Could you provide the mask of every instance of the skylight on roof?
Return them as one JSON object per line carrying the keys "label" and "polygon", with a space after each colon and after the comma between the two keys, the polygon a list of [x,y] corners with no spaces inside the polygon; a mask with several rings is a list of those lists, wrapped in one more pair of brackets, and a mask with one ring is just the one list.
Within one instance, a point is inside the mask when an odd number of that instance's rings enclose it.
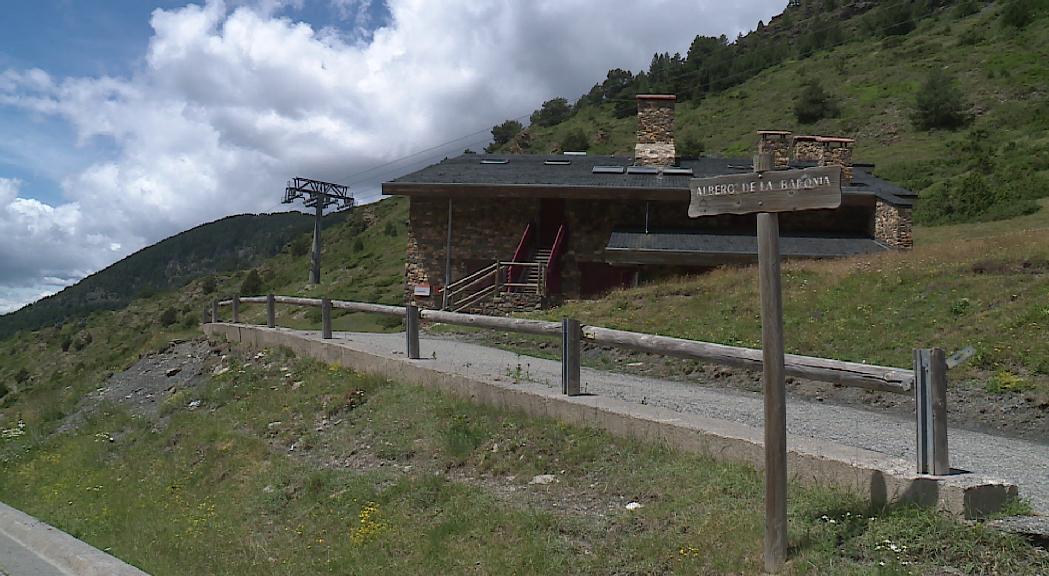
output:
{"label": "skylight on roof", "polygon": [[508,164],[510,160],[503,158],[491,158],[489,159],[482,159],[480,163],[483,164]]}
{"label": "skylight on roof", "polygon": [[564,159],[549,159],[544,161],[544,164],[549,165],[570,165],[572,160]]}
{"label": "skylight on roof", "polygon": [[586,156],[588,152],[582,151],[565,151],[564,150],[563,155],[568,156]]}
{"label": "skylight on roof", "polygon": [[626,170],[627,174],[636,174],[640,175],[645,174],[659,174],[659,168],[652,166],[629,166]]}
{"label": "skylight on roof", "polygon": [[621,174],[625,171],[623,166],[613,166],[609,165],[601,166],[600,165],[592,167],[592,174]]}
{"label": "skylight on roof", "polygon": [[665,175],[693,175],[693,168],[669,167],[663,169],[662,172]]}

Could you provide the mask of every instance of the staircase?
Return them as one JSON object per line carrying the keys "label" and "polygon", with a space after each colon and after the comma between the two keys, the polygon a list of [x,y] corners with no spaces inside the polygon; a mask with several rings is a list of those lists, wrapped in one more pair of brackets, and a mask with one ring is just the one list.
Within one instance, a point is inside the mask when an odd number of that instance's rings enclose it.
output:
{"label": "staircase", "polygon": [[526,259],[532,242],[532,225],[528,225],[511,261],[498,261],[472,273],[448,285],[445,290],[446,295],[444,309],[456,312],[465,311],[486,312],[493,308],[503,312],[538,307],[551,290],[556,294],[560,294],[560,270],[557,265],[565,239],[566,227],[562,226],[552,247],[536,249],[531,259]]}

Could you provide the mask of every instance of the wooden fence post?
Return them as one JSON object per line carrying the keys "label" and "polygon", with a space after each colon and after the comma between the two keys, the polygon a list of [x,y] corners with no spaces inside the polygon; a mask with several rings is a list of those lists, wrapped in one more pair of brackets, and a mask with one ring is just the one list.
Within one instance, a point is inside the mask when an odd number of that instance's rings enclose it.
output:
{"label": "wooden fence post", "polygon": [[211,306],[211,323],[215,323],[219,321],[218,305],[218,299],[213,299]]}
{"label": "wooden fence post", "polygon": [[406,334],[407,354],[409,359],[421,359],[420,348],[419,331],[420,317],[418,305],[412,304],[408,304],[406,308]]}
{"label": "wooden fence post", "polygon": [[205,324],[209,323],[209,319],[210,313],[208,306],[205,305],[202,309],[202,323]]}
{"label": "wooden fence post", "polygon": [[562,324],[562,391],[564,395],[575,396],[581,394],[580,386],[581,358],[581,330],[580,321],[563,317]]}
{"label": "wooden fence post", "polygon": [[240,300],[238,295],[234,295],[232,299],[231,306],[232,304],[232,323],[239,323],[239,308]]}
{"label": "wooden fence post", "polygon": [[332,339],[332,307],[331,300],[327,298],[322,298],[321,305],[322,327],[322,339]]}
{"label": "wooden fence post", "polygon": [[275,328],[275,298],[274,294],[267,294],[267,326],[270,328]]}
{"label": "wooden fence post", "polygon": [[914,350],[915,399],[917,456],[917,470],[918,474],[945,475],[950,474],[947,431],[947,365],[944,351],[938,348]]}

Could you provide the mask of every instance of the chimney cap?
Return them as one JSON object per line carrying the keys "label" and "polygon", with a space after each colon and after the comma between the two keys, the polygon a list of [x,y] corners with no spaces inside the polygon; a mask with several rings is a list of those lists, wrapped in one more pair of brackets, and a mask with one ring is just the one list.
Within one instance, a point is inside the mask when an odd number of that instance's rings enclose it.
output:
{"label": "chimney cap", "polygon": [[828,137],[820,136],[815,139],[820,142],[835,143],[839,143],[850,144],[855,142],[855,140],[850,138],[842,137]]}
{"label": "chimney cap", "polygon": [[658,94],[639,94],[635,96],[637,100],[653,100],[676,101],[677,98],[676,95]]}
{"label": "chimney cap", "polygon": [[756,134],[763,135],[788,135],[793,134],[789,131],[777,130],[758,130]]}

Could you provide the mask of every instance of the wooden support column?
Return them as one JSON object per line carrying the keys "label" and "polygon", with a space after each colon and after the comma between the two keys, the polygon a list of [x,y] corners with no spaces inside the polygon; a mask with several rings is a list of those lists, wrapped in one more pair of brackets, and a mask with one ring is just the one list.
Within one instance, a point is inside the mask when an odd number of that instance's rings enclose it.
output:
{"label": "wooden support column", "polygon": [[267,326],[270,328],[275,328],[275,294],[267,294]]}
{"label": "wooden support column", "polygon": [[211,323],[215,323],[219,321],[218,305],[218,300],[213,298],[211,306]]}
{"label": "wooden support column", "polygon": [[235,295],[232,299],[231,303],[232,309],[232,323],[239,323],[239,308],[240,300],[239,296]]}
{"label": "wooden support column", "polygon": [[322,298],[321,305],[322,327],[322,339],[332,339],[332,307],[331,300],[327,298]]}
{"label": "wooden support column", "polygon": [[409,304],[406,308],[406,336],[407,354],[409,359],[421,359],[419,332],[420,317],[419,308],[414,304]]}
{"label": "wooden support column", "polygon": [[944,351],[938,348],[914,350],[915,397],[916,417],[917,469],[918,474],[945,475],[950,473],[948,450],[947,423],[947,364]]}
{"label": "wooden support column", "polygon": [[575,396],[581,394],[580,384],[581,380],[581,342],[582,334],[580,322],[574,319],[564,318],[562,322],[562,391],[564,395]]}

